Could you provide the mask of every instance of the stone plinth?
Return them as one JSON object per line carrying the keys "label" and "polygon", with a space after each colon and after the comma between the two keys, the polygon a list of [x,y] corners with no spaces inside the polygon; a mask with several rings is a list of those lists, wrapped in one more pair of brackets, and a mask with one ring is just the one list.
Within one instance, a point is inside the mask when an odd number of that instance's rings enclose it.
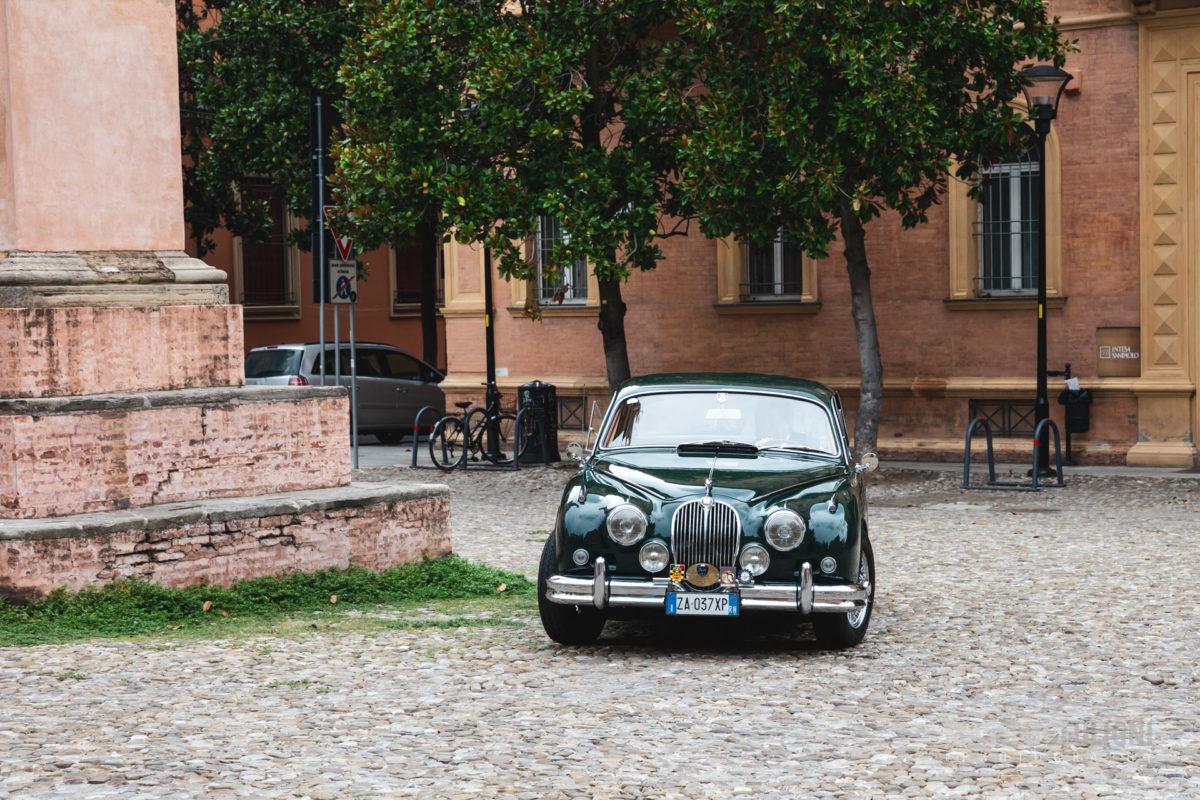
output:
{"label": "stone plinth", "polygon": [[346,391],[340,387],[242,387],[168,392],[0,401],[0,452],[5,456],[0,478],[0,516],[19,520],[225,496],[256,495],[304,488],[346,485],[350,480],[350,452],[346,442],[349,420]]}
{"label": "stone plinth", "polygon": [[137,578],[175,587],[204,582],[225,586],[249,578],[354,565],[374,570],[451,552],[448,487],[440,485],[355,484],[344,487],[234,500],[213,500],[156,506],[136,511],[113,511],[45,520],[0,522],[0,596],[20,601],[41,598],[56,588],[79,589],[124,578]]}

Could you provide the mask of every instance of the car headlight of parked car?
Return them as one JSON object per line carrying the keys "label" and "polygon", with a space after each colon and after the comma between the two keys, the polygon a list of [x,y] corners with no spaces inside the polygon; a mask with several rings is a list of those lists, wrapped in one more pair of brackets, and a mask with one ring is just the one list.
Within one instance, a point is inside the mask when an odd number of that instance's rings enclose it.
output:
{"label": "car headlight of parked car", "polygon": [[671,553],[664,542],[653,539],[644,544],[639,551],[639,562],[643,569],[652,574],[660,572],[668,567]]}
{"label": "car headlight of parked car", "polygon": [[632,545],[640,541],[647,531],[647,520],[645,514],[635,506],[628,504],[623,504],[616,507],[609,512],[607,520],[607,529],[610,537],[619,544],[626,545]]}
{"label": "car headlight of parked car", "polygon": [[768,518],[764,527],[764,535],[768,543],[777,550],[784,552],[791,551],[800,545],[806,532],[804,523],[800,516],[792,511],[783,509],[774,512]]}

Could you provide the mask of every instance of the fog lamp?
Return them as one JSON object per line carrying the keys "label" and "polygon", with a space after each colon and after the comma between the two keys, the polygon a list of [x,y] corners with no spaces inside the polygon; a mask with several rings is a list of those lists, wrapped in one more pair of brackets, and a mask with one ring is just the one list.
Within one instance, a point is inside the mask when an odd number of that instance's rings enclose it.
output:
{"label": "fog lamp", "polygon": [[820,561],[820,567],[821,571],[827,574],[831,574],[835,572],[837,568],[837,561],[833,557],[827,556]]}
{"label": "fog lamp", "polygon": [[588,563],[590,556],[589,552],[585,549],[581,548],[574,551],[572,555],[572,559],[575,564],[579,566],[582,566]]}
{"label": "fog lamp", "polygon": [[639,552],[639,562],[645,571],[653,574],[663,570],[669,565],[669,550],[665,544],[657,540],[651,540],[642,546]]}
{"label": "fog lamp", "polygon": [[770,565],[770,556],[765,548],[756,544],[752,544],[743,549],[739,557],[739,565],[753,576],[762,575]]}

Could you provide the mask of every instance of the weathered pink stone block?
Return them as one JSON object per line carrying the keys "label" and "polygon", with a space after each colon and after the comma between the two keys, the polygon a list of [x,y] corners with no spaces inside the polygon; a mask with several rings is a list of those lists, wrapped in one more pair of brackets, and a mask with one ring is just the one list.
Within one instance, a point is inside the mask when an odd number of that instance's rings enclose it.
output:
{"label": "weathered pink stone block", "polygon": [[236,305],[189,305],[150,307],[88,307],[0,308],[0,398],[49,397],[244,385],[241,307]]}
{"label": "weathered pink stone block", "polygon": [[[355,484],[347,487],[265,497],[256,502],[238,500],[230,510],[221,500],[161,507],[145,512],[118,512],[31,522],[0,521],[0,595],[17,599],[38,599],[58,587],[73,591],[122,578],[140,578],[171,587],[205,582],[225,586],[249,578],[354,565],[373,570],[451,553],[448,487],[438,485],[398,486]],[[232,514],[238,530],[225,536],[197,537],[195,533]],[[287,505],[296,513],[279,515],[280,505]],[[356,512],[350,520],[344,512],[348,507]]]}
{"label": "weathered pink stone block", "polygon": [[348,484],[350,479],[350,451],[347,439],[348,402],[341,388],[253,388],[176,392],[78,400],[74,405],[57,400],[0,401],[0,518],[38,518],[135,507],[197,499],[261,494]]}

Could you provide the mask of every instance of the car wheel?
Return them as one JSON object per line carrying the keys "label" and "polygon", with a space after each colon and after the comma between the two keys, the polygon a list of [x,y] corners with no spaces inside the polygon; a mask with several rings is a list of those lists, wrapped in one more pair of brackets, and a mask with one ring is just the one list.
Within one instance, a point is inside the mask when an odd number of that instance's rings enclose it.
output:
{"label": "car wheel", "polygon": [[384,446],[394,446],[399,444],[404,438],[404,433],[401,431],[382,431],[374,433],[378,439]]}
{"label": "car wheel", "polygon": [[557,572],[554,535],[550,534],[544,547],[539,567],[538,580],[538,605],[542,623],[547,635],[555,642],[565,645],[581,645],[593,643],[598,637],[605,623],[605,616],[594,608],[575,605],[564,605],[551,602],[546,596],[548,578]]}
{"label": "car wheel", "polygon": [[821,613],[813,615],[812,620],[817,639],[821,646],[828,649],[843,649],[855,646],[862,642],[866,634],[873,609],[875,588],[875,574],[872,547],[864,529],[860,554],[860,561],[858,573],[858,584],[868,586],[868,595],[865,607],[843,614],[831,614]]}

